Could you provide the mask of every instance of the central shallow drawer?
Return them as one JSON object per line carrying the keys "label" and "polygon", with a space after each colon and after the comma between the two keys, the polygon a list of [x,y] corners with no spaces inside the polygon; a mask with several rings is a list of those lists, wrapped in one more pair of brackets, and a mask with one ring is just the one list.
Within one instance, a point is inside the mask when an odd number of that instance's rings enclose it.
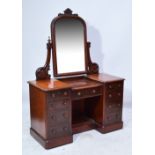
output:
{"label": "central shallow drawer", "polygon": [[75,99],[87,98],[90,97],[102,95],[102,86],[98,86],[100,87],[89,88],[83,89],[73,89],[72,94],[72,98]]}

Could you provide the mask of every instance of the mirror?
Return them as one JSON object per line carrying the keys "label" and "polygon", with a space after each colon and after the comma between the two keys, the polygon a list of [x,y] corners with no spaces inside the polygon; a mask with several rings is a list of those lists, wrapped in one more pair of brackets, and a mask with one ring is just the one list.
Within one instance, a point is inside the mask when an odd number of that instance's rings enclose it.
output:
{"label": "mirror", "polygon": [[47,44],[47,55],[45,64],[43,67],[39,67],[36,71],[36,80],[39,80],[50,79],[50,75],[48,72],[50,69],[51,53],[51,49],[52,51],[53,65],[53,72],[54,77],[67,76],[77,75],[84,74],[96,74],[100,71],[99,70],[98,64],[91,61],[90,52],[89,53],[90,46],[90,42],[87,42],[86,26],[85,22],[82,18],[77,15],[79,14],[72,13],[71,9],[67,8],[64,12],[65,13],[60,13],[52,20],[51,25],[51,41],[49,37]]}
{"label": "mirror", "polygon": [[56,22],[55,29],[56,48],[57,54],[56,52],[57,64],[57,70],[58,74],[68,73],[70,72],[85,71],[85,61],[84,36],[84,32],[82,23],[78,20],[74,19],[61,19]]}
{"label": "mirror", "polygon": [[55,58],[54,61],[56,65],[55,64],[54,73],[55,71],[54,76],[60,76],[84,74],[86,73],[86,61],[85,42],[85,26],[82,20],[79,20],[79,17],[75,18],[72,17],[72,18],[63,17],[56,20],[54,24],[54,51],[52,52],[56,53],[54,55]]}

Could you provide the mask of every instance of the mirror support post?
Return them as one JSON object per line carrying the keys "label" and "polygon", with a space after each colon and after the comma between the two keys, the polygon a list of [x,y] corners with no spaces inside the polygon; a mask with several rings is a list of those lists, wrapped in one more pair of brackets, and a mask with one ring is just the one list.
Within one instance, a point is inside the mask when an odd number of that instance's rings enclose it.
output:
{"label": "mirror support post", "polygon": [[49,66],[51,57],[51,52],[52,44],[50,38],[48,38],[47,47],[47,56],[45,64],[43,67],[39,67],[36,71],[36,80],[41,80],[50,79],[50,74],[48,74],[49,68],[50,70],[50,64]]}
{"label": "mirror support post", "polygon": [[87,73],[90,74],[98,74],[99,72],[99,68],[98,64],[91,61],[90,50],[91,43],[89,42],[87,42],[87,58],[88,58],[87,62],[88,64],[87,69]]}

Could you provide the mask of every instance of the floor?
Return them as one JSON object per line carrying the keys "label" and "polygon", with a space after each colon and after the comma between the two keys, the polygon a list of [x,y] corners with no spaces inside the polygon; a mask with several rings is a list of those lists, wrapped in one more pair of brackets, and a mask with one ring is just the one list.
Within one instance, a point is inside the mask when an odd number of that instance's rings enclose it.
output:
{"label": "floor", "polygon": [[102,134],[96,131],[97,130],[92,130],[78,134],[74,135],[73,138],[73,143],[69,144],[59,147],[48,150],[46,150],[37,142],[30,136],[29,132],[30,124],[29,107],[27,102],[23,102],[23,129],[22,136],[23,146],[22,144],[23,150],[23,155],[74,155],[125,155],[131,155],[131,135],[132,121],[131,117],[132,113],[131,108],[127,107],[124,107],[123,112],[123,114],[124,128],[120,130],[106,134]]}

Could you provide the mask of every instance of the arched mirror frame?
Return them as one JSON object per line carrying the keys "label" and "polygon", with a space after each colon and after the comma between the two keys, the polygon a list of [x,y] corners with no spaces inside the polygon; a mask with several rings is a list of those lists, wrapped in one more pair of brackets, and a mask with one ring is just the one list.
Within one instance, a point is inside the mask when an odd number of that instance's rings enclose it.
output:
{"label": "arched mirror frame", "polygon": [[[79,14],[72,14],[72,10],[68,8],[64,12],[64,14],[60,13],[59,12],[58,16],[53,19],[51,23],[51,34],[52,42],[49,37],[47,44],[47,56],[45,64],[43,67],[39,67],[36,71],[36,80],[41,80],[50,79],[50,74],[48,72],[50,68],[51,53],[51,49],[53,53],[53,73],[54,77],[69,76],[73,75],[86,74],[95,74],[99,72],[99,69],[98,64],[91,61],[90,53],[89,48],[90,50],[90,42],[87,42],[87,31],[85,22],[82,18],[77,15]],[[55,30],[54,26],[56,21],[61,18],[72,18],[80,20],[83,24],[84,28],[84,38],[85,44],[84,42],[85,48],[84,46],[85,52],[85,58],[86,68],[84,72],[78,72],[62,74],[58,74],[57,72],[56,55],[55,37]]]}
{"label": "arched mirror frame", "polygon": [[[64,11],[64,14],[61,13],[59,15],[58,13],[58,17],[54,18],[51,24],[51,35],[53,46],[53,52],[52,50],[53,58],[53,67],[54,77],[67,76],[78,75],[83,74],[87,74],[87,65],[88,67],[87,58],[87,54],[86,50],[87,50],[86,46],[87,40],[87,34],[85,21],[80,17],[76,14],[72,14],[72,11],[69,9],[68,9]],[[58,61],[57,63],[58,57],[57,55],[58,53],[57,49],[56,44],[57,46],[56,39],[56,28],[57,24],[60,20],[64,20],[62,19],[70,19],[71,23],[72,21],[71,22],[72,18],[74,22],[74,20],[80,21],[80,22],[82,25],[83,32],[83,36],[84,44],[83,42],[84,48],[83,46],[84,50],[84,56],[85,62],[84,61],[85,68],[84,66],[85,70],[83,71],[70,72],[64,73],[58,73]],[[74,48],[73,51],[74,53]],[[73,65],[72,63],[71,65]]]}

